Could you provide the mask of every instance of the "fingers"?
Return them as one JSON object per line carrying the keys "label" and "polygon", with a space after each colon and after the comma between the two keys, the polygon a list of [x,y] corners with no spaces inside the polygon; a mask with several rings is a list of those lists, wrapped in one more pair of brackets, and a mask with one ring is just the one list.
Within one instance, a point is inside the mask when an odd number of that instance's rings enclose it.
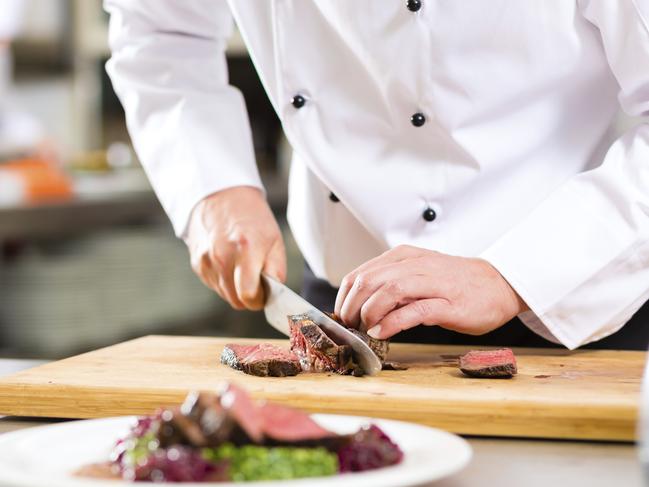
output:
{"label": "fingers", "polygon": [[237,310],[242,310],[247,308],[241,300],[240,300],[234,287],[234,283],[231,274],[229,274],[229,280],[224,274],[220,274],[217,278],[218,282],[218,286],[217,293],[227,301],[233,308]]}
{"label": "fingers", "polygon": [[235,309],[258,309],[262,307],[264,299],[260,278],[262,268],[283,282],[286,277],[286,258],[280,229],[262,192],[256,188],[241,186],[229,188],[216,192],[200,201],[192,212],[187,234],[185,238],[192,258],[192,267],[206,285],[214,290],[231,304]]}
{"label": "fingers", "polygon": [[369,261],[360,266],[350,273],[345,276],[342,281],[335,302],[335,313],[343,319],[343,306],[359,275],[367,273],[374,269],[410,258],[417,256],[421,253],[421,249],[414,247],[405,245],[401,245],[392,249]]}
{"label": "fingers", "polygon": [[210,256],[211,266],[209,272],[214,275],[210,278],[218,282],[218,288],[217,292],[234,308],[238,310],[247,308],[239,297],[235,286],[234,277],[235,254],[233,246],[223,246],[217,255],[217,249],[213,249]]}
{"label": "fingers", "polygon": [[390,288],[394,293],[399,294],[401,290],[401,282],[406,280],[416,272],[411,263],[398,262],[385,265],[369,270],[362,272],[357,275],[353,284],[346,296],[341,308],[339,316],[346,325],[356,327],[360,326],[361,318],[361,311],[362,307],[370,297],[383,287]]}
{"label": "fingers", "polygon": [[442,290],[438,287],[432,288],[430,280],[428,277],[421,275],[414,275],[404,279],[386,282],[362,304],[360,311],[361,330],[366,330],[376,325],[390,312],[411,302],[441,294]]}
{"label": "fingers", "polygon": [[263,271],[272,277],[282,282],[286,282],[287,270],[286,252],[282,237],[276,239],[269,252],[264,265]]}
{"label": "fingers", "polygon": [[450,304],[444,299],[433,298],[431,299],[417,300],[390,312],[381,320],[379,324],[369,329],[368,334],[374,338],[385,339],[389,338],[403,330],[411,328],[420,324],[437,325],[445,325],[453,321],[453,310]]}
{"label": "fingers", "polygon": [[218,274],[213,268],[211,259],[207,253],[203,253],[195,262],[192,258],[192,267],[194,271],[206,287],[210,288],[214,291],[236,309],[243,309],[243,305],[227,287]]}
{"label": "fingers", "polygon": [[286,256],[282,239],[278,237],[268,250],[267,245],[256,245],[243,239],[237,245],[234,270],[234,284],[237,297],[247,309],[258,310],[263,308],[265,300],[263,288],[260,277],[262,270],[274,278],[284,282],[286,278]]}
{"label": "fingers", "polygon": [[363,325],[372,326],[388,312],[396,307],[420,298],[438,297],[443,291],[445,280],[437,277],[433,268],[432,275],[430,267],[421,256],[399,261],[358,274],[342,305],[339,315],[346,325],[356,327]]}
{"label": "fingers", "polygon": [[235,253],[235,260],[233,276],[235,290],[238,298],[246,308],[253,310],[258,310],[262,308],[264,303],[264,295],[260,280],[260,276],[266,257],[266,249],[260,245],[253,245],[244,237],[237,242]]}

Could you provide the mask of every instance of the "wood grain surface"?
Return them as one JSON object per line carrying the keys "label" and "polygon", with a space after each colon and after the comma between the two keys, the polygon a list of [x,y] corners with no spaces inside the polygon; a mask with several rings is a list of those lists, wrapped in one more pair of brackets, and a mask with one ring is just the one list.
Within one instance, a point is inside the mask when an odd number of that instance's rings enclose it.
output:
{"label": "wood grain surface", "polygon": [[473,379],[464,377],[457,368],[457,356],[467,351],[468,347],[452,346],[393,344],[389,358],[407,364],[407,371],[383,371],[378,376],[358,378],[333,374],[307,374],[286,378],[263,378],[248,376],[220,364],[218,359],[225,343],[253,343],[257,340],[225,338],[148,336],[31,369],[0,379],[0,414],[22,416],[88,418],[150,413],[159,406],[179,403],[189,390],[214,390],[227,380],[245,387],[255,396],[302,408],[311,412],[350,414],[412,421],[464,434],[503,436],[613,440],[629,441],[634,439],[638,411],[640,384],[646,354],[642,352],[619,351],[516,349],[520,373],[513,379]]}

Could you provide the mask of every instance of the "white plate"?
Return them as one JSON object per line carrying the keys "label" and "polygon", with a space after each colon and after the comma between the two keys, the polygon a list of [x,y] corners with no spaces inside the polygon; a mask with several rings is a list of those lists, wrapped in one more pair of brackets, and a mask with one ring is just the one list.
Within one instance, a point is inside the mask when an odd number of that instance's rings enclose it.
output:
{"label": "white plate", "polygon": [[[125,482],[75,478],[69,473],[83,465],[106,460],[111,449],[117,438],[125,433],[134,421],[133,417],[112,418],[70,422],[18,431],[0,436],[0,487],[124,487]],[[348,433],[356,430],[362,425],[372,421],[385,431],[404,451],[404,460],[398,465],[367,472],[341,475],[335,478],[336,487],[393,487],[421,485],[455,473],[464,467],[470,460],[472,452],[467,442],[458,436],[439,430],[415,424],[395,421],[348,416],[330,415],[313,415],[314,419],[323,426],[339,433]],[[254,487],[284,485],[292,487],[318,486],[331,485],[333,480],[329,477],[277,482],[221,483],[194,483],[168,484],[199,487],[208,485],[221,487],[249,485]],[[137,486],[155,485],[137,482]]]}

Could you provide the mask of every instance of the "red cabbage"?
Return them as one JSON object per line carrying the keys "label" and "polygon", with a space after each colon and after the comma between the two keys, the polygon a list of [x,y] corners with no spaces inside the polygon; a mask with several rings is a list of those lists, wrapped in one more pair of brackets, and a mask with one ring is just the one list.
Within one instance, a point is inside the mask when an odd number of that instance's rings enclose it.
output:
{"label": "red cabbage", "polygon": [[341,473],[348,472],[358,472],[380,468],[399,463],[403,457],[403,452],[377,425],[371,425],[363,428],[353,435],[350,442],[338,450],[339,467]]}

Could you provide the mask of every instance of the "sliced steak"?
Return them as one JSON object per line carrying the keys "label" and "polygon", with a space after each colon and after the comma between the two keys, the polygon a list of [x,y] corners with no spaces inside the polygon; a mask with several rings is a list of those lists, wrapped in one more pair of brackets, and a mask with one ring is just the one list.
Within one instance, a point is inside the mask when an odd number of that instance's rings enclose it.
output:
{"label": "sliced steak", "polygon": [[265,444],[271,446],[292,445],[290,446],[311,447],[321,446],[333,451],[350,442],[351,435],[338,435],[322,427],[311,418],[307,413],[288,407],[272,403],[263,403],[259,409],[259,413],[264,419]]}
{"label": "sliced steak", "polygon": [[182,406],[163,410],[160,416],[160,425],[156,435],[162,448],[177,444],[182,444],[203,447],[217,446],[227,441],[238,445],[253,442],[259,442],[263,438],[262,423],[253,410],[254,405],[246,394],[242,395],[242,391],[235,386],[229,385],[221,395],[191,392],[186,398]]}
{"label": "sliced steak", "polygon": [[401,371],[408,370],[409,367],[406,365],[398,362],[390,361],[385,361],[382,366],[382,370]]}
{"label": "sliced steak", "polygon": [[517,366],[515,357],[511,349],[505,348],[506,349],[481,351],[471,351],[460,357],[460,370],[468,376],[480,378],[510,378],[517,373]]}
{"label": "sliced steak", "polygon": [[264,435],[264,420],[258,413],[258,407],[255,401],[241,388],[230,383],[225,386],[220,395],[220,405],[240,428],[244,431],[248,438],[254,443],[259,443],[263,441]]}
{"label": "sliced steak", "polygon": [[301,370],[300,362],[297,356],[289,350],[273,345],[265,343],[254,345],[246,345],[228,344],[225,346],[221,355],[221,362],[237,370],[240,370],[250,375],[282,377],[297,375]]}
{"label": "sliced steak", "polygon": [[290,329],[290,341],[291,349],[299,359],[302,369],[306,371],[321,372],[333,371],[343,374],[348,374],[360,368],[354,363],[352,350],[349,345],[339,345],[330,337],[326,334],[324,330],[305,315],[288,316]]}
{"label": "sliced steak", "polygon": [[387,357],[389,350],[389,340],[384,340],[372,338],[366,333],[356,329],[347,327],[338,317],[335,313],[325,313],[337,322],[346,327],[354,334],[363,340],[374,352],[383,364]]}
{"label": "sliced steak", "polygon": [[188,445],[196,447],[216,447],[226,442],[238,445],[252,444],[265,445],[322,446],[332,450],[346,444],[350,437],[338,435],[318,425],[307,413],[288,407],[271,403],[254,401],[244,390],[232,384],[227,384],[219,395],[205,392],[197,393],[189,393],[182,406],[163,410],[160,415],[160,425],[155,432],[162,448],[174,445]]}

